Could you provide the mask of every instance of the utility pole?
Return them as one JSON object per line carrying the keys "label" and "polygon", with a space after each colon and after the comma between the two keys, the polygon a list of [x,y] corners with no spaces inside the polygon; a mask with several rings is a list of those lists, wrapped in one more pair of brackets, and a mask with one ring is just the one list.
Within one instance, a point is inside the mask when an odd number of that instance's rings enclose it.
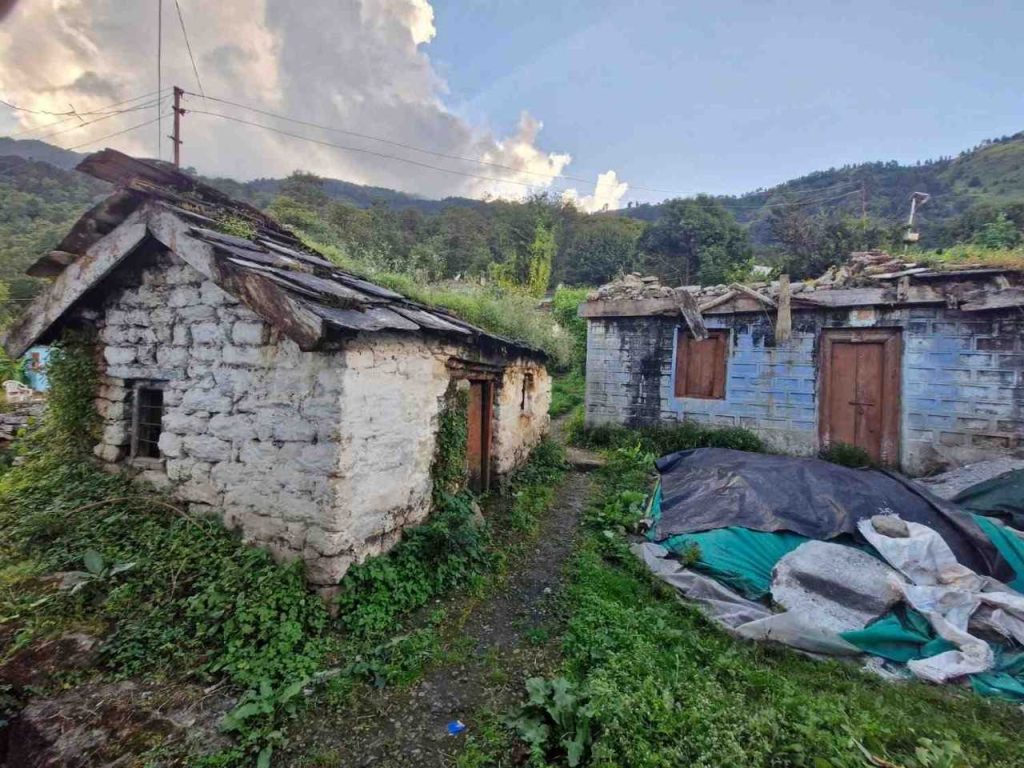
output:
{"label": "utility pole", "polygon": [[867,222],[867,196],[865,183],[862,179],[861,184],[861,216],[862,224]]}
{"label": "utility pole", "polygon": [[157,91],[157,120],[158,130],[157,159],[162,159],[162,113],[163,109],[162,92],[162,0],[157,0],[158,13],[157,26]]}
{"label": "utility pole", "polygon": [[180,148],[182,143],[181,136],[180,118],[185,114],[185,110],[180,106],[181,98],[184,93],[183,89],[177,86],[173,86],[173,134],[171,137],[173,145],[173,160],[175,168],[180,168]]}

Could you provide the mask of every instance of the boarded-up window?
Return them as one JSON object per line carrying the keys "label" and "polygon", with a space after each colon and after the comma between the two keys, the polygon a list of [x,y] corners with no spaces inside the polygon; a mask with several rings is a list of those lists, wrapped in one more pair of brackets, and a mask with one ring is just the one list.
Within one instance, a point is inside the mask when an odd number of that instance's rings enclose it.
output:
{"label": "boarded-up window", "polygon": [[679,330],[677,343],[675,379],[675,396],[708,399],[725,399],[726,366],[728,346],[728,330],[709,330],[707,340],[697,340],[684,330]]}

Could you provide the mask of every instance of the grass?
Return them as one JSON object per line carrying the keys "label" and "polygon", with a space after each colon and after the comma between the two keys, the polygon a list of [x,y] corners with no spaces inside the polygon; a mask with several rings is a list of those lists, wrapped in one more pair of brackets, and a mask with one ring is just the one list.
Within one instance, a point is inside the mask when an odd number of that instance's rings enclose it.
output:
{"label": "grass", "polygon": [[576,368],[563,375],[554,377],[552,383],[552,392],[549,412],[552,418],[556,418],[575,409],[583,404],[585,392],[585,378],[583,372]]}
{"label": "grass", "polygon": [[1024,270],[1024,247],[1009,249],[995,249],[969,244],[960,244],[945,249],[912,254],[912,261],[939,270],[953,270],[977,267],[1000,268]]}
{"label": "grass", "polygon": [[307,245],[321,253],[343,268],[419,302],[444,308],[463,320],[489,332],[539,349],[550,357],[553,369],[565,370],[574,362],[574,337],[558,323],[551,313],[539,310],[537,299],[528,295],[505,290],[495,285],[479,285],[467,282],[451,282],[443,284],[425,284],[408,275],[374,270],[349,258],[338,247],[310,241]]}
{"label": "grass", "polygon": [[[339,615],[332,620],[324,603],[307,588],[300,563],[278,566],[265,551],[245,545],[215,519],[190,517],[169,500],[120,476],[103,473],[89,461],[31,445],[22,462],[0,476],[0,631],[6,640],[0,664],[28,646],[70,631],[85,631],[103,639],[100,661],[94,669],[58,674],[34,693],[54,693],[92,678],[103,680],[128,678],[220,684],[242,696],[239,705],[226,722],[238,738],[226,752],[188,763],[223,767],[250,764],[259,754],[268,758],[283,742],[284,724],[298,717],[305,701],[296,693],[326,667],[339,670],[330,687],[340,695],[360,680],[376,685],[408,684],[443,655],[438,628],[445,616],[438,612],[410,621],[435,598],[454,589],[465,590],[500,567],[511,542],[535,525],[536,516],[550,503],[564,464],[559,447],[544,442],[509,482],[509,501],[500,536],[476,520],[470,498],[463,494],[446,497],[425,524],[407,531],[402,542],[389,553],[352,569],[338,603]],[[57,588],[53,572],[83,573],[84,583],[75,591]],[[16,710],[27,691],[15,691],[13,699],[0,687],[0,709]]]}
{"label": "grass", "polygon": [[645,452],[661,456],[677,451],[706,447],[717,447],[758,452],[766,450],[763,441],[751,431],[740,428],[707,428],[693,422],[684,422],[672,425],[660,425],[631,429],[617,425],[604,425],[584,430],[581,422],[574,425],[571,434],[573,442],[583,447],[606,450],[637,446]]}
{"label": "grass", "polygon": [[684,765],[715,767],[805,766],[815,768],[892,765],[907,768],[1016,766],[1024,764],[1024,744],[1018,737],[1022,717],[1016,709],[947,687],[886,683],[847,663],[814,661],[786,650],[733,640],[694,609],[679,603],[670,589],[651,578],[620,537],[607,531],[608,506],[623,506],[620,516],[628,516],[635,495],[649,489],[650,455],[638,450],[618,449],[598,476],[601,489],[587,518],[592,521],[574,561],[572,581],[564,600],[570,617],[563,641],[567,675],[582,688],[595,727],[588,765],[597,767],[666,768]]}

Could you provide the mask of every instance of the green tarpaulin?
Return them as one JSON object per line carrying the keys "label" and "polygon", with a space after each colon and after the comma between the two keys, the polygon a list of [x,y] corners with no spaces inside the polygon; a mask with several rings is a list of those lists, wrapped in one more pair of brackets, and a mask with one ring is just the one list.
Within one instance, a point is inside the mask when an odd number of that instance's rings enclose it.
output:
{"label": "green tarpaulin", "polygon": [[864,629],[841,633],[843,639],[865,652],[894,662],[905,663],[912,660],[929,657],[956,647],[936,635],[934,630],[926,618],[918,612],[909,608],[902,608],[881,618]]}
{"label": "green tarpaulin", "polygon": [[787,532],[760,532],[738,527],[731,527],[698,533],[677,535],[659,543],[682,558],[696,557],[692,567],[728,586],[750,599],[759,599],[771,594],[772,570],[781,558],[807,541],[806,537]]}
{"label": "green tarpaulin", "polygon": [[982,515],[974,514],[974,519],[1011,567],[1016,574],[1016,578],[1009,582],[1009,586],[1024,593],[1024,540],[1018,534],[995,521]]}

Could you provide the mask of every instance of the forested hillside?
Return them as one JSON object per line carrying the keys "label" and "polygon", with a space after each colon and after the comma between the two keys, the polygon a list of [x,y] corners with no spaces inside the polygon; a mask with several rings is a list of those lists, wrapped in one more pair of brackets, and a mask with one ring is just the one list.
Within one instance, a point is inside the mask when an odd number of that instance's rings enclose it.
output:
{"label": "forested hillside", "polygon": [[[405,274],[422,283],[454,280],[493,285],[539,296],[556,284],[597,285],[624,271],[640,270],[658,275],[671,284],[712,283],[744,278],[753,263],[766,263],[799,278],[815,275],[844,260],[852,249],[899,247],[912,192],[927,192],[932,198],[920,210],[917,224],[923,249],[943,249],[958,244],[1004,249],[1018,247],[1024,238],[1024,141],[1023,133],[982,144],[957,156],[907,166],[880,162],[830,169],[738,197],[700,197],[591,215],[554,196],[538,196],[522,201],[430,200],[378,187],[368,187],[298,171],[286,179],[207,179],[227,193],[266,209],[341,260],[375,272]],[[70,169],[82,156],[41,142],[0,139],[0,279],[9,289],[8,315],[35,291],[36,282],[21,273],[41,253],[56,244],[71,222],[109,188]]]}

